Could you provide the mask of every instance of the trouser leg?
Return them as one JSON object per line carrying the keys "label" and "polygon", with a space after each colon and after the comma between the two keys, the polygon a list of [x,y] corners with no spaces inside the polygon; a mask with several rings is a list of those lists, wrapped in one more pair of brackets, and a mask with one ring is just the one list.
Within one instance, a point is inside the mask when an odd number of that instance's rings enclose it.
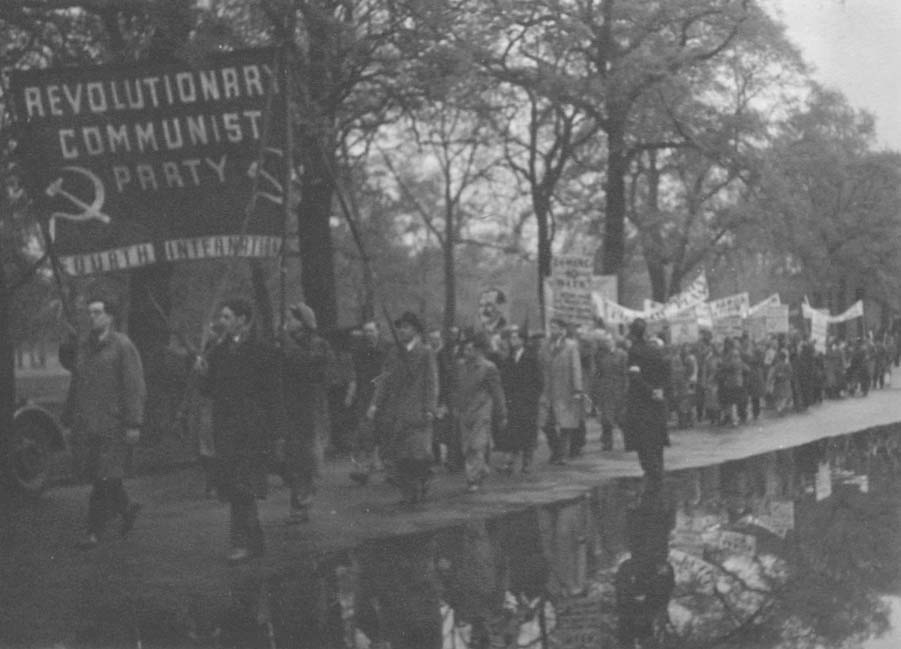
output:
{"label": "trouser leg", "polygon": [[663,447],[658,444],[649,446],[643,445],[639,447],[638,452],[640,465],[645,475],[646,484],[651,491],[658,491],[662,486],[664,468],[663,457]]}
{"label": "trouser leg", "polygon": [[108,515],[108,499],[106,493],[106,485],[104,480],[97,479],[93,482],[91,491],[89,496],[87,522],[88,534],[100,535],[103,531]]}
{"label": "trouser leg", "polygon": [[584,418],[576,428],[570,430],[568,456],[571,457],[576,457],[580,455],[586,443],[587,432]]}
{"label": "trouser leg", "polygon": [[254,554],[262,554],[264,549],[263,534],[256,501],[253,494],[233,494],[230,502],[231,526],[231,542],[233,547],[246,549]]}
{"label": "trouser leg", "polygon": [[602,411],[601,422],[602,431],[601,438],[602,450],[612,450],[613,446],[613,424],[609,417],[604,413]]}

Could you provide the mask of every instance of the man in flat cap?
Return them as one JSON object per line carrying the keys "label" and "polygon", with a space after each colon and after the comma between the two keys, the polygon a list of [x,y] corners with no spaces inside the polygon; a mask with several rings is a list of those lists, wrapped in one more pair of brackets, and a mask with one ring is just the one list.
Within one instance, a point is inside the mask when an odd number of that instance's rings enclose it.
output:
{"label": "man in flat cap", "polygon": [[422,323],[414,313],[408,311],[394,322],[395,345],[388,354],[383,375],[379,378],[367,416],[374,421],[384,437],[387,454],[394,463],[394,478],[402,493],[402,504],[416,504],[423,500],[430,476],[432,460],[432,427],[436,416],[438,385],[436,360],[432,348],[421,340],[424,332]]}

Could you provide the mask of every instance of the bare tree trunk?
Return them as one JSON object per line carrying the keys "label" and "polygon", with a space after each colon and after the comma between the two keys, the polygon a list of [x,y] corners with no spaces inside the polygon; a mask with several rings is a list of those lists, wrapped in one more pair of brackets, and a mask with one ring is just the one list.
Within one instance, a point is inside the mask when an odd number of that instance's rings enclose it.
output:
{"label": "bare tree trunk", "polygon": [[552,253],[552,247],[550,223],[550,209],[549,198],[541,192],[533,191],[532,200],[535,211],[538,236],[537,248],[538,266],[537,288],[539,305],[539,316],[541,320],[540,326],[543,327],[546,320],[546,298],[544,290],[544,280],[551,275]]}
{"label": "bare tree trunk", "polygon": [[452,204],[445,204],[445,220],[443,246],[443,269],[445,289],[445,298],[443,324],[445,331],[449,331],[456,323],[456,288],[455,265],[455,244],[456,240],[455,229],[454,208]]}
{"label": "bare tree trunk", "polygon": [[625,117],[615,114],[612,109],[606,128],[608,145],[606,192],[606,208],[604,217],[603,264],[603,274],[620,276],[623,267],[625,252],[626,177],[628,170],[628,163],[625,139],[626,124]]}

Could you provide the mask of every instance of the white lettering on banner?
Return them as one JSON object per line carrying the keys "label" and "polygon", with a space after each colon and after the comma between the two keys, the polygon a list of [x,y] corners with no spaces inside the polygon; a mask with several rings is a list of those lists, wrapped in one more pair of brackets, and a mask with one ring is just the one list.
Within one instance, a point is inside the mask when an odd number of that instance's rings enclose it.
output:
{"label": "white lettering on banner", "polygon": [[143,266],[156,262],[154,246],[148,243],[132,246],[96,252],[88,254],[67,256],[60,257],[60,262],[64,270],[70,275],[79,276],[121,270]]}
{"label": "white lettering on banner", "polygon": [[23,92],[27,117],[60,117],[142,110],[220,101],[264,97],[272,76],[270,66],[263,64],[247,64],[205,70],[189,71],[140,77],[52,84],[25,87]]}
{"label": "white lettering on banner", "polygon": [[710,296],[705,272],[701,273],[685,290],[670,298],[663,306],[650,311],[646,309],[641,311],[627,308],[620,305],[596,291],[592,291],[591,299],[596,313],[612,324],[628,323],[639,317],[651,322],[662,322],[704,302]]}
{"label": "white lettering on banner", "polygon": [[137,188],[142,191],[190,187],[198,187],[205,184],[226,184],[226,175],[227,155],[224,154],[218,158],[190,158],[179,160],[170,160],[154,164],[144,163],[133,165],[113,165],[111,169],[117,191],[121,193],[132,188]]}
{"label": "white lettering on banner", "polygon": [[260,235],[219,235],[215,236],[169,240],[164,242],[163,247],[166,261],[174,261],[193,260],[224,257],[262,258],[278,256],[281,251],[282,239],[276,236]]}
{"label": "white lettering on banner", "polygon": [[750,307],[749,293],[744,292],[709,301],[708,305],[710,310],[710,317],[715,321],[720,318],[736,315],[743,317],[747,314]]}

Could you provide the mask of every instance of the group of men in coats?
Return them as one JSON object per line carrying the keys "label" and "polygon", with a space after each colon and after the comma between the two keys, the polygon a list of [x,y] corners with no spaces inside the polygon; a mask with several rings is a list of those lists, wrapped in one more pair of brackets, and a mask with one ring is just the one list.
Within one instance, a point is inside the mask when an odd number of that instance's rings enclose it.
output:
{"label": "group of men in coats", "polygon": [[[553,463],[564,463],[584,415],[583,378],[578,343],[566,335],[566,322],[552,320],[548,337],[537,352],[528,345],[525,332],[496,318],[494,327],[468,333],[445,361],[453,364],[453,383],[442,388],[435,349],[426,340],[422,321],[409,311],[392,323],[394,343],[386,353],[378,352],[378,330],[370,331],[369,376],[359,387],[360,423],[370,461],[377,442],[389,481],[400,489],[404,503],[415,504],[425,499],[434,462],[434,437],[437,420],[449,419],[442,442],[458,445],[468,490],[477,492],[490,469],[490,452],[502,455],[501,471],[510,473],[518,459],[525,473],[531,468],[539,427],[547,434]],[[253,308],[245,298],[225,301],[218,311],[218,336],[196,360],[194,367],[200,390],[211,398],[215,454],[211,477],[218,496],[230,505],[230,561],[239,562],[264,553],[264,541],[256,501],[266,496],[273,452],[291,492],[289,523],[304,522],[314,493],[328,424],[325,389],[332,350],[317,332],[315,314],[303,302],[290,307],[285,334],[275,347],[253,335]],[[61,354],[74,371],[69,418],[78,437],[86,441],[85,466],[92,484],[85,549],[95,546],[109,517],[120,515],[123,535],[131,530],[140,507],[130,502],[122,484],[127,445],[137,442],[145,397],[140,358],[129,338],[113,330],[113,317],[107,300],[90,300],[91,333],[86,340]],[[663,468],[663,446],[667,443],[664,389],[669,367],[659,350],[644,340],[644,321],[636,320],[630,327],[629,376],[625,413],[621,420],[627,450],[637,450],[650,487],[659,490]]]}

